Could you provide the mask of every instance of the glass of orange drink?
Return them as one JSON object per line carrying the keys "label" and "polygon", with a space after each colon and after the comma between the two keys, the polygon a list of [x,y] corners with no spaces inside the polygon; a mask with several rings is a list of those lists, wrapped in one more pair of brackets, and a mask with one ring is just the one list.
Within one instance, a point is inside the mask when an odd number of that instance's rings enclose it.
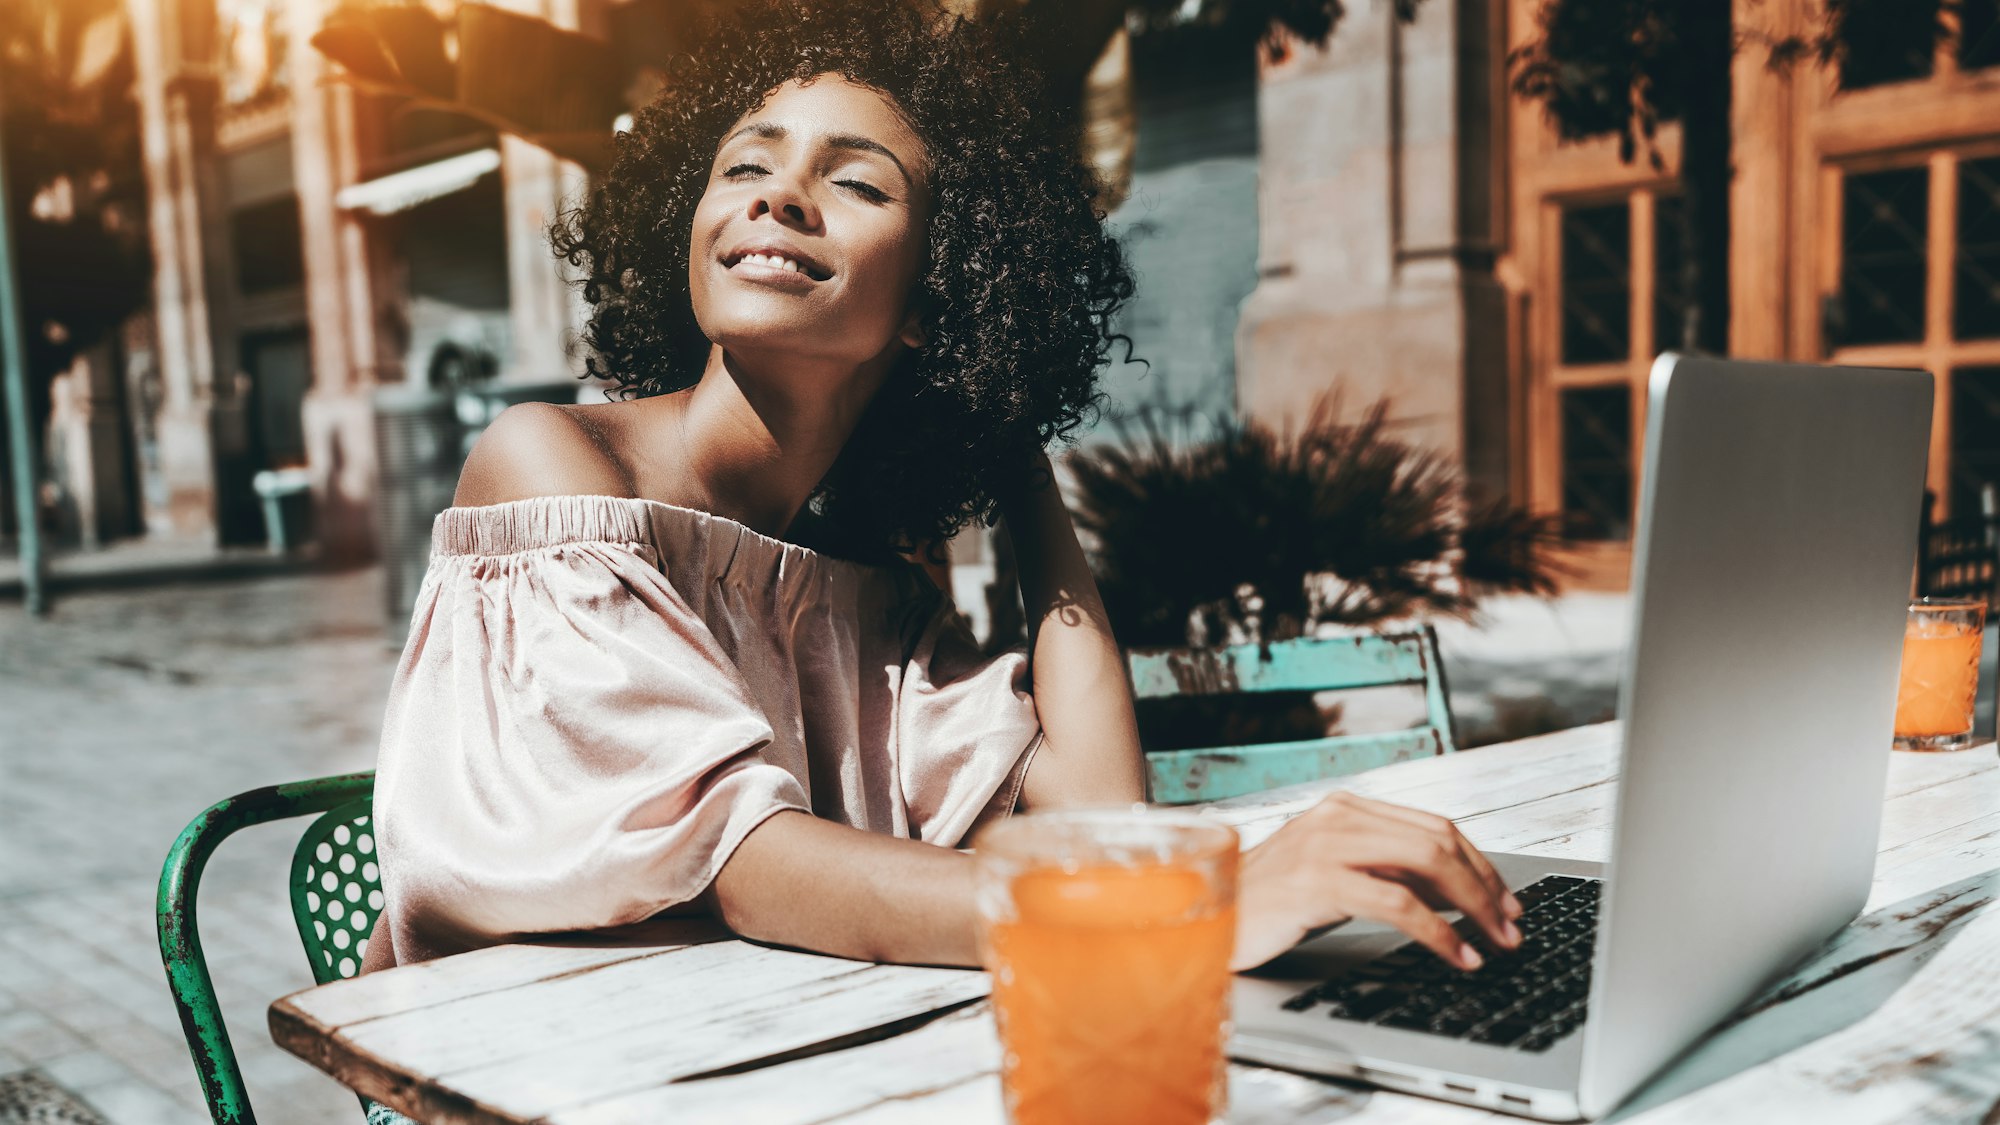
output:
{"label": "glass of orange drink", "polygon": [[1894,730],[1896,749],[1926,751],[1962,749],[1972,744],[1973,719],[1986,608],[1985,600],[1978,598],[1923,598],[1909,603]]}
{"label": "glass of orange drink", "polygon": [[1203,1125],[1222,1120],[1226,1085],[1225,1055],[1235,929],[1238,838],[1232,829],[1200,815],[1138,809],[1031,813],[1000,821],[976,839],[982,955],[992,978],[992,1000],[1003,1050],[1002,1083],[1008,1118],[1015,1125]]}

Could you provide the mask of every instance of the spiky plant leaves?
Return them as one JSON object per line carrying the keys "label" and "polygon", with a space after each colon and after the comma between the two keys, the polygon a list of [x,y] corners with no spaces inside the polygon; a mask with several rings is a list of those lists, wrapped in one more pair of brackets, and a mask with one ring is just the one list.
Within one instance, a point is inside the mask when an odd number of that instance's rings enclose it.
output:
{"label": "spiky plant leaves", "polygon": [[1558,592],[1560,581],[1574,572],[1558,558],[1564,542],[1561,516],[1530,513],[1496,497],[1468,503],[1459,537],[1459,576],[1470,593],[1476,597],[1489,593],[1514,592],[1549,597]]}
{"label": "spiky plant leaves", "polygon": [[1276,428],[1256,420],[1202,419],[1185,410],[1144,409],[1114,421],[1118,441],[1071,455],[1078,525],[1090,535],[1097,578],[1116,634],[1128,647],[1189,643],[1191,619],[1217,644],[1256,618],[1256,638],[1268,642],[1307,634],[1322,623],[1361,625],[1414,615],[1472,616],[1480,596],[1500,590],[1553,594],[1559,574],[1547,552],[1557,539],[1553,522],[1498,503],[1466,503],[1464,480],[1446,457],[1397,438],[1386,401],[1375,402],[1354,421],[1343,421],[1339,398],[1322,398],[1299,428]]}

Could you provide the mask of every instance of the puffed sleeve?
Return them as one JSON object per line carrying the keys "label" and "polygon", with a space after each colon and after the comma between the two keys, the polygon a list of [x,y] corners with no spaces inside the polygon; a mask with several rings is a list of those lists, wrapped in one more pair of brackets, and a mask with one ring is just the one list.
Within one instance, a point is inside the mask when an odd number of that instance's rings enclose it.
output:
{"label": "puffed sleeve", "polygon": [[484,545],[460,529],[461,553],[434,553],[391,690],[379,756],[375,811],[390,932],[397,963],[423,960],[527,933],[603,927],[636,921],[699,895],[746,834],[778,810],[810,808],[801,780],[760,756],[773,731],[715,638],[660,570],[655,547],[613,527],[597,538],[576,538],[576,529],[520,528]]}
{"label": "puffed sleeve", "polygon": [[1029,767],[1043,737],[1032,694],[1025,645],[990,655],[983,653],[950,601],[933,596],[916,602],[895,702],[895,734],[897,769],[908,809],[911,836],[946,846],[962,846],[986,821],[1012,813]]}

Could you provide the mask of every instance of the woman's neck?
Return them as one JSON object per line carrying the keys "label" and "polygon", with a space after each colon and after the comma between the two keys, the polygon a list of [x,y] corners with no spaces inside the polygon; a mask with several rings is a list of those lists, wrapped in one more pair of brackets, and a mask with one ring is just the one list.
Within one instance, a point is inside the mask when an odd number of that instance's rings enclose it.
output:
{"label": "woman's neck", "polygon": [[887,371],[886,357],[861,366],[817,364],[787,356],[767,358],[725,351],[714,345],[702,377],[676,410],[678,472],[704,508],[774,537],[782,535],[835,462]]}

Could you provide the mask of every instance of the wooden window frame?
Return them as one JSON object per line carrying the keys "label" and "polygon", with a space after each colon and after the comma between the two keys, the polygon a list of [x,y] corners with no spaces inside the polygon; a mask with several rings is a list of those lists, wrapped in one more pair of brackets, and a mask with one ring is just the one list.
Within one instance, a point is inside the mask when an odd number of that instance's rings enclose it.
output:
{"label": "wooden window frame", "polygon": [[1927,166],[1930,173],[1927,252],[1925,266],[1926,306],[1924,338],[1915,342],[1821,348],[1831,362],[1844,365],[1920,369],[1929,372],[1935,381],[1933,416],[1926,484],[1935,497],[1934,518],[1952,517],[1950,494],[1953,372],[1958,369],[2000,366],[2000,339],[1957,340],[1953,336],[1958,209],[1958,164],[1964,160],[2000,156],[2000,140],[1936,148],[1915,154],[1907,149],[1825,162],[1820,180],[1820,218],[1822,245],[1820,291],[1826,298],[1838,294],[1843,257],[1839,225],[1846,176],[1885,168]]}
{"label": "wooden window frame", "polygon": [[[1680,190],[1672,177],[1653,176],[1598,191],[1544,195],[1541,207],[1540,281],[1534,288],[1551,298],[1530,304],[1527,318],[1535,344],[1530,350],[1529,467],[1528,476],[1530,504],[1534,510],[1562,514],[1562,430],[1559,394],[1565,389],[1625,384],[1631,395],[1632,498],[1633,530],[1636,535],[1648,404],[1646,391],[1651,365],[1662,347],[1656,346],[1654,233],[1657,199]],[[1566,209],[1601,205],[1622,200],[1629,207],[1629,353],[1623,361],[1569,365],[1562,360],[1562,215]],[[1632,540],[1573,541],[1562,560],[1575,572],[1574,586],[1586,589],[1623,589],[1628,585]]]}

